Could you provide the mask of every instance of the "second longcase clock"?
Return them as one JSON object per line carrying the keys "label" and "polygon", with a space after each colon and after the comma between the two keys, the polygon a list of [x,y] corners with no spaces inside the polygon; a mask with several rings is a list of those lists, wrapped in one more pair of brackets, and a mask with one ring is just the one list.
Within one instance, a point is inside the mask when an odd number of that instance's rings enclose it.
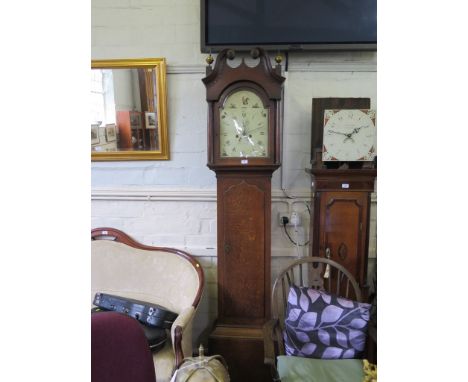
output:
{"label": "second longcase clock", "polygon": [[234,52],[226,50],[219,53],[214,68],[207,66],[207,75],[203,80],[207,90],[208,114],[208,165],[216,174],[217,179],[218,315],[215,327],[209,339],[209,353],[223,355],[228,363],[232,381],[265,381],[270,378],[269,371],[263,364],[263,344],[262,327],[270,315],[271,219],[271,175],[280,165],[281,108],[282,86],[284,80],[279,64],[273,69],[266,53],[260,49],[253,49],[252,56],[259,61],[256,67],[247,66],[243,60],[239,66],[231,67],[227,60],[234,57]]}
{"label": "second longcase clock", "polygon": [[314,195],[314,217],[311,221],[311,253],[315,256],[327,257],[338,262],[351,272],[358,282],[365,296],[368,290],[367,273],[370,212],[371,204],[371,197],[374,187],[377,170],[374,161],[376,153],[375,136],[375,113],[370,108],[370,98],[315,98],[313,102],[312,137],[312,169],[310,169]]}

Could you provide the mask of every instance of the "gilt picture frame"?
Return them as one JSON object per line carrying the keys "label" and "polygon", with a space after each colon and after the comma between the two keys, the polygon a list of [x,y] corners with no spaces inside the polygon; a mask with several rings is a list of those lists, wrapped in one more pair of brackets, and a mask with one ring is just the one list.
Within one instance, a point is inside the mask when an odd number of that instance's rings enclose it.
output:
{"label": "gilt picture frame", "polygon": [[[143,132],[145,147],[136,149],[127,145],[120,146],[120,141],[124,142],[130,132],[116,120],[115,133],[117,140],[117,149],[113,151],[109,151],[91,150],[91,161],[123,161],[146,160],[170,160],[169,145],[169,139],[167,117],[167,94],[166,71],[166,62],[165,58],[140,58],[138,59],[125,59],[91,60],[91,70],[114,71],[124,69],[116,74],[120,74],[125,71],[131,70],[135,73],[136,81],[140,88],[135,90],[139,93],[137,108],[131,110],[140,111],[144,116],[146,112],[154,113],[156,118],[156,122],[155,126],[158,130],[158,144],[154,145],[149,139],[144,138],[148,136]],[[116,113],[122,110],[116,101]],[[110,139],[114,139],[111,135]],[[106,122],[110,120],[105,119]]]}
{"label": "gilt picture frame", "polygon": [[91,145],[99,144],[100,143],[99,134],[99,126],[95,125],[91,125]]}
{"label": "gilt picture frame", "polygon": [[109,142],[113,142],[117,140],[116,132],[116,128],[115,124],[107,124],[105,128],[106,141]]}
{"label": "gilt picture frame", "polygon": [[145,123],[146,129],[157,129],[157,122],[156,113],[154,112],[145,112]]}

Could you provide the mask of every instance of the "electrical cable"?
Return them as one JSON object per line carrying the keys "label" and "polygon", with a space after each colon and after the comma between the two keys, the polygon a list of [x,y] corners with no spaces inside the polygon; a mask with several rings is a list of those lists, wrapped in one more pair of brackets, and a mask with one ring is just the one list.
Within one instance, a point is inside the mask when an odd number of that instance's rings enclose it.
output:
{"label": "electrical cable", "polygon": [[288,223],[284,222],[283,223],[283,227],[284,231],[286,234],[291,243],[297,246],[305,246],[309,244],[309,240],[306,242],[302,244],[295,242],[291,237],[288,231],[287,232],[286,224]]}
{"label": "electrical cable", "polygon": [[309,205],[308,202],[304,201],[303,202],[305,205],[308,211],[310,217],[311,214],[311,210]]}
{"label": "electrical cable", "polygon": [[297,257],[302,257],[301,253],[300,252],[300,248],[298,239],[299,237],[297,226],[297,219],[295,219],[294,222],[294,237],[296,241],[295,249]]}

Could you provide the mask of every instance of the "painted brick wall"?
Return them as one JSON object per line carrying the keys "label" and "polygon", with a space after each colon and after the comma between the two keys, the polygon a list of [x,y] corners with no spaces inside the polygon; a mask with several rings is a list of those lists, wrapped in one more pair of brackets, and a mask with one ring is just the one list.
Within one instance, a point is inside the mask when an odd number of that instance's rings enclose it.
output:
{"label": "painted brick wall", "polygon": [[[92,0],[92,59],[155,57],[165,57],[168,65],[167,83],[169,136],[171,161],[116,162],[92,162],[92,227],[112,226],[123,230],[144,244],[177,247],[197,256],[205,271],[207,284],[194,327],[194,345],[205,341],[216,314],[217,301],[216,280],[216,231],[215,174],[206,167],[207,152],[206,135],[207,105],[205,99],[205,89],[202,83],[206,55],[199,53],[199,0]],[[300,211],[304,224],[299,230],[298,242],[307,241],[309,218],[304,202],[310,202],[310,179],[303,169],[310,166],[310,144],[311,106],[313,97],[370,97],[372,106],[376,108],[376,53],[291,53],[287,65],[284,106],[283,166],[273,174],[272,233],[272,279],[280,269],[298,255],[307,255],[307,247],[296,248],[288,239],[277,223],[278,213],[293,210]],[[374,194],[371,211],[370,256],[376,258],[376,198]],[[286,189],[289,195],[299,196],[294,200],[287,198],[280,188]],[[371,260],[370,271],[375,263]]]}

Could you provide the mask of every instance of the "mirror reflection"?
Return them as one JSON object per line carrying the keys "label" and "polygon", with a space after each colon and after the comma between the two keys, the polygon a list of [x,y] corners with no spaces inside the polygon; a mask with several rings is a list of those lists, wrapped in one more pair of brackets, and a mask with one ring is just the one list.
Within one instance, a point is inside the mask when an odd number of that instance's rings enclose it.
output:
{"label": "mirror reflection", "polygon": [[92,160],[168,159],[167,130],[165,123],[165,118],[161,118],[161,111],[165,112],[165,96],[163,79],[158,77],[161,67],[153,65],[142,66],[137,63],[130,63],[126,62],[124,67],[111,67],[115,65],[124,65],[123,61],[111,60],[107,64],[98,65],[96,61],[92,63],[91,76],[91,111],[90,115],[91,133],[91,144]]}

